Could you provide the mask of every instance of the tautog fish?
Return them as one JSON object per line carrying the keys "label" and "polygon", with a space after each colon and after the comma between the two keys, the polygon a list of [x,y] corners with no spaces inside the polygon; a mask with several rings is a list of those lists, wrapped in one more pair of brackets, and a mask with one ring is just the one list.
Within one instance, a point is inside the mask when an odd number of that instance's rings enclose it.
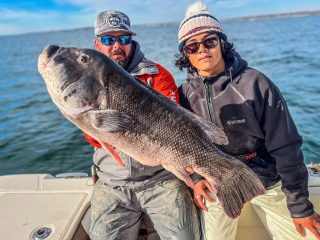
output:
{"label": "tautog fish", "polygon": [[155,166],[162,164],[164,168],[173,173],[179,178],[185,181],[187,185],[193,188],[194,186],[185,168],[190,167],[209,181],[227,215],[232,218],[238,217],[244,204],[257,195],[264,193],[264,187],[255,174],[244,164],[235,158],[220,151],[216,145],[228,144],[227,138],[222,130],[181,107],[133,77],[111,59],[103,54],[91,49],[61,48],[57,46],[47,46],[39,57],[38,69],[44,80],[51,98],[64,116],[84,132],[93,137],[122,164],[121,160],[115,152],[113,147],[127,154],[144,165]]}

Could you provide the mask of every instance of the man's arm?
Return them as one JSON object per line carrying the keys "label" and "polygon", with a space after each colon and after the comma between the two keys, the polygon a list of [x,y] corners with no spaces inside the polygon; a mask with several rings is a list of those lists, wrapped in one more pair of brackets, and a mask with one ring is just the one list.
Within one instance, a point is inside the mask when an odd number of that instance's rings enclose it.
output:
{"label": "man's arm", "polygon": [[154,79],[152,86],[153,88],[177,103],[181,102],[179,100],[178,89],[173,77],[168,70],[167,70],[162,66],[160,64],[156,64],[157,68],[158,68],[159,72],[158,74],[153,76],[153,81]]}

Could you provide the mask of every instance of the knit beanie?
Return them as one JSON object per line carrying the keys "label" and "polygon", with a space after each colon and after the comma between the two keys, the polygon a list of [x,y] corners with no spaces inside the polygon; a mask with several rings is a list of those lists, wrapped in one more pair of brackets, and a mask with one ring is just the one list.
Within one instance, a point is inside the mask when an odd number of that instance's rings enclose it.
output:
{"label": "knit beanie", "polygon": [[207,10],[205,5],[201,2],[195,2],[189,6],[186,12],[186,16],[181,23],[179,29],[178,37],[179,45],[179,49],[181,50],[186,40],[195,35],[205,32],[216,32],[221,34],[219,35],[226,40],[227,38],[221,26],[219,21]]}

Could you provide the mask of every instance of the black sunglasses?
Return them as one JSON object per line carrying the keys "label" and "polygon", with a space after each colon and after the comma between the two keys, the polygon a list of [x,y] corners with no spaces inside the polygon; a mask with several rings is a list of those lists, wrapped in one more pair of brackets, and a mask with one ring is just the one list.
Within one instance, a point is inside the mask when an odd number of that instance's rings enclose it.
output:
{"label": "black sunglasses", "polygon": [[206,49],[210,49],[215,48],[218,44],[218,37],[210,37],[198,42],[193,42],[184,46],[183,48],[186,53],[189,54],[193,54],[197,53],[199,49],[201,44],[203,44],[203,45]]}
{"label": "black sunglasses", "polygon": [[131,43],[132,41],[132,37],[131,35],[113,36],[108,35],[104,35],[104,36],[97,37],[98,40],[102,42],[101,43],[107,46],[111,46],[115,44],[116,40],[120,45],[127,45]]}

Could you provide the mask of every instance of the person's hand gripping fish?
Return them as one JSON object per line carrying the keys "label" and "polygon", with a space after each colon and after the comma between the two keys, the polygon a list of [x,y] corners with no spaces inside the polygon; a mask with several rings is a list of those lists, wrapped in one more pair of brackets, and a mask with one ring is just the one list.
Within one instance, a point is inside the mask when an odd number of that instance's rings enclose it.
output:
{"label": "person's hand gripping fish", "polygon": [[[200,180],[200,181],[194,184],[194,195],[193,193],[194,201],[195,205],[199,208],[205,211],[208,211],[208,209],[206,205],[206,201],[213,202],[216,200],[214,198],[210,196],[210,193],[215,194],[216,191],[214,190],[208,181],[204,179],[205,180]],[[195,173],[195,172],[191,167],[187,167],[186,169],[185,167],[186,172],[191,175]]]}
{"label": "person's hand gripping fish", "polygon": [[301,236],[305,237],[306,235],[306,229],[307,229],[312,232],[317,239],[320,240],[320,216],[318,213],[314,212],[315,213],[311,215],[306,217],[300,218],[293,218],[293,222],[295,226],[297,231],[299,232]]}

